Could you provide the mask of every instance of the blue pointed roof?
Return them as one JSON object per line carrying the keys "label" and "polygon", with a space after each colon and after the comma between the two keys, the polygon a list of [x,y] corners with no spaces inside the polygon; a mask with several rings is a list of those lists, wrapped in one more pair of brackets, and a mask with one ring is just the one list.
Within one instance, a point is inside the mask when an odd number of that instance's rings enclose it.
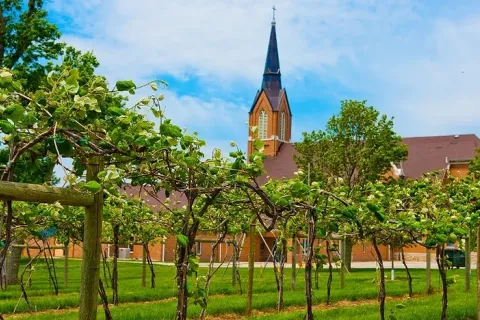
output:
{"label": "blue pointed roof", "polygon": [[267,89],[278,92],[282,88],[281,81],[280,64],[279,60],[278,47],[276,33],[276,26],[275,22],[272,22],[271,31],[270,36],[265,65],[262,84],[262,89]]}
{"label": "blue pointed roof", "polygon": [[257,93],[250,111],[252,112],[262,92],[265,92],[273,111],[277,111],[283,98],[287,99],[288,104],[288,99],[286,96],[286,91],[282,88],[280,66],[278,48],[276,33],[276,24],[273,20],[271,27],[271,29],[266,59],[261,88]]}

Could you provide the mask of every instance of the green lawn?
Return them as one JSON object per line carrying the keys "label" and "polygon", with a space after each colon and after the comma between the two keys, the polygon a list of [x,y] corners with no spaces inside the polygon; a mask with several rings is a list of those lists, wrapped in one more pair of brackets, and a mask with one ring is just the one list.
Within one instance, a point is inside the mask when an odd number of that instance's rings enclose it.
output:
{"label": "green lawn", "polygon": [[[21,294],[19,286],[10,286],[7,291],[0,292],[0,312],[9,318],[22,319],[78,319],[77,313],[80,270],[80,261],[71,260],[69,269],[70,283],[66,289],[63,285],[63,261],[56,260],[60,291],[58,296],[53,295],[53,288],[49,281],[45,265],[40,262],[36,267],[33,277],[32,287],[26,290],[35,312],[28,314],[28,307],[24,300],[20,298]],[[137,263],[121,262],[119,270],[119,294],[120,306],[110,308],[114,319],[170,319],[174,317],[176,303],[174,299],[175,293],[174,268],[166,266],[155,266],[157,287],[154,289],[141,287],[141,279],[142,265]],[[376,302],[377,288],[374,282],[375,270],[354,270],[346,279],[346,286],[342,291],[339,286],[339,275],[335,272],[332,293],[333,306],[325,308],[326,290],[326,272],[322,271],[319,290],[314,290],[315,307],[318,318],[333,319],[378,319]],[[290,290],[290,269],[286,269],[286,280],[285,305],[287,312],[280,314],[274,313],[277,296],[273,270],[267,268],[260,278],[260,270],[256,270],[253,305],[255,310],[255,319],[301,319],[305,300],[302,269],[298,275],[296,291]],[[211,317],[226,318],[228,314],[231,319],[239,318],[244,312],[246,294],[239,294],[239,289],[231,286],[230,268],[222,279],[223,269],[218,272],[212,283],[208,312]],[[450,288],[449,319],[474,319],[476,313],[475,298],[474,294],[464,294],[463,289],[463,278],[464,270],[451,270],[448,275],[458,274],[457,283]],[[440,318],[441,296],[437,293],[431,296],[414,298],[406,302],[406,308],[397,311],[396,319],[436,319]],[[397,298],[387,303],[387,315],[408,291],[405,274],[398,269],[396,281],[387,281],[387,296]],[[418,296],[425,292],[424,270],[412,270],[414,291]],[[188,308],[191,318],[198,316],[200,308],[193,305]],[[440,285],[437,271],[433,271],[433,284],[437,291]],[[241,268],[244,290],[247,269]],[[103,319],[103,310],[99,306],[99,319]],[[107,293],[111,299],[111,290],[107,287]],[[15,306],[17,315],[12,315]],[[200,275],[206,270],[200,269]],[[473,277],[472,284],[477,280]]]}

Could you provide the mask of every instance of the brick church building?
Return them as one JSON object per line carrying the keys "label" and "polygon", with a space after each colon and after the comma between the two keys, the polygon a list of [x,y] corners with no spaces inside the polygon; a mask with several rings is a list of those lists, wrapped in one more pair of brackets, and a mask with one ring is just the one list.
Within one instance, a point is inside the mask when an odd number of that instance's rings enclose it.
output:
{"label": "brick church building", "polygon": [[[282,87],[280,61],[275,22],[272,21],[263,78],[261,87],[256,94],[249,112],[249,126],[258,126],[259,136],[265,143],[264,151],[267,157],[264,163],[267,174],[259,179],[261,183],[265,183],[268,175],[272,179],[291,178],[298,169],[297,165],[294,160],[295,147],[291,140],[292,112],[286,89]],[[403,142],[408,146],[408,159],[400,163],[392,165],[391,175],[419,178],[423,173],[438,170],[449,169],[452,175],[463,178],[468,172],[468,163],[474,157],[476,149],[480,146],[480,140],[475,134],[468,135],[460,135],[404,138]],[[154,261],[173,261],[175,257],[176,243],[175,236],[167,237],[150,248],[151,256]],[[275,233],[267,233],[257,236],[255,243],[256,261],[271,261],[271,252],[275,242]],[[209,261],[211,252],[211,245],[216,236],[213,235],[202,235],[197,238],[196,250],[202,261]],[[371,251],[371,245],[367,243],[354,245],[352,252],[352,261],[369,261],[374,260]],[[216,256],[219,261],[228,260],[233,251],[229,238],[217,248]],[[413,247],[405,250],[407,259],[425,259],[425,248]],[[130,251],[130,258],[141,259],[143,250],[140,245],[123,246]],[[247,261],[247,255],[249,247],[248,237],[244,237],[238,241],[244,245],[240,256],[240,261]],[[297,261],[302,261],[305,241],[299,238],[297,248]],[[82,251],[79,246],[72,246],[69,251],[70,256],[81,257]],[[385,260],[392,258],[389,248],[384,246],[381,252]],[[249,135],[247,153],[252,153],[253,138]],[[63,256],[63,250],[57,250],[56,255]],[[147,202],[154,204],[155,200],[147,198]],[[291,252],[287,260],[291,261]]]}

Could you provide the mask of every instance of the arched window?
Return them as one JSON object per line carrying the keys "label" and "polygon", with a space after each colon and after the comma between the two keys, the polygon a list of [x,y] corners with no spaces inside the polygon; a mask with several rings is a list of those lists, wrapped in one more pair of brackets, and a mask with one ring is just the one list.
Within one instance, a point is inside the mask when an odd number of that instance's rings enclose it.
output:
{"label": "arched window", "polygon": [[283,112],[281,113],[280,126],[280,139],[281,141],[285,141],[285,112]]}
{"label": "arched window", "polygon": [[267,139],[267,127],[268,117],[266,111],[263,110],[260,112],[258,125],[259,129],[259,139]]}

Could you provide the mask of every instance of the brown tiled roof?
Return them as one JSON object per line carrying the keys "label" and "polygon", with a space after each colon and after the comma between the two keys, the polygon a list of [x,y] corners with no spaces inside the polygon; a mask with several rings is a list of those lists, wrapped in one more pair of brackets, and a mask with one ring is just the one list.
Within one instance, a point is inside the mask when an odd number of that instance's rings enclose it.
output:
{"label": "brown tiled roof", "polygon": [[[122,188],[122,192],[123,192],[128,196],[138,196],[144,199],[146,203],[152,206],[153,211],[161,210],[163,209],[163,205],[159,203],[157,199],[148,194],[147,190],[152,190],[151,186],[142,188],[139,186],[133,186],[127,185]],[[172,209],[178,209],[187,204],[187,199],[183,193],[177,192],[172,192],[169,198],[171,203],[168,206]],[[164,202],[167,198],[164,191],[160,191],[155,195],[160,201]]]}
{"label": "brown tiled roof", "polygon": [[475,155],[475,151],[480,145],[480,140],[475,134],[467,134],[465,135],[433,136],[429,137],[411,137],[403,139],[403,143],[408,146],[408,159],[402,163],[405,177],[418,178],[424,173],[444,169],[448,166],[447,161],[454,161],[465,160],[470,161]]}
{"label": "brown tiled roof", "polygon": [[[414,137],[404,138],[403,141],[408,147],[408,158],[402,164],[405,177],[418,178],[424,173],[439,170],[445,169],[447,166],[446,160],[451,161],[469,161],[475,156],[475,151],[480,145],[480,140],[475,134],[469,134],[465,135],[458,135],[423,137]],[[277,156],[266,158],[264,164],[267,175],[257,179],[261,183],[265,183],[268,176],[277,179],[294,177],[293,173],[299,169],[292,156],[296,153],[294,145],[290,143],[283,143]]]}
{"label": "brown tiled roof", "polygon": [[294,145],[291,143],[284,143],[280,146],[278,154],[274,157],[267,157],[264,161],[264,165],[267,175],[259,178],[258,181],[259,183],[263,184],[268,180],[267,176],[275,179],[287,178],[291,178],[294,176],[294,172],[298,170],[298,167],[294,159],[296,152]]}

